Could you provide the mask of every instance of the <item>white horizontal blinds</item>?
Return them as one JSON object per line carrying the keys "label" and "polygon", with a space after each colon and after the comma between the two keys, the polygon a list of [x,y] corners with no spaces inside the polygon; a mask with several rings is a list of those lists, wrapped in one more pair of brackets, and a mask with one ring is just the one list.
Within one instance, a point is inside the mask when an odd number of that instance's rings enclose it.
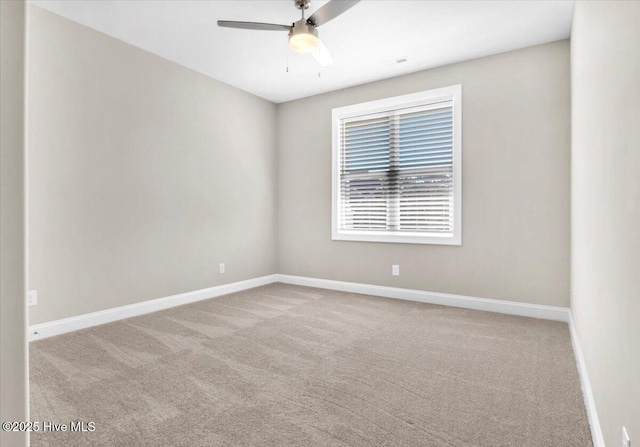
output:
{"label": "white horizontal blinds", "polygon": [[340,120],[340,230],[434,233],[444,234],[453,232],[453,110],[451,101],[424,107],[416,107]]}
{"label": "white horizontal blinds", "polygon": [[389,185],[388,173],[389,169],[389,153],[390,136],[389,115],[347,121],[343,119],[340,124],[341,149],[340,160],[340,182],[341,198],[340,220],[342,229],[351,230],[371,230],[384,231],[388,229],[387,225]]}
{"label": "white horizontal blinds", "polygon": [[453,233],[454,219],[453,147],[453,106],[446,102],[442,107],[426,110],[404,113],[399,116],[399,122],[392,135],[392,141],[399,152],[398,181],[397,191],[399,195],[398,218],[399,224],[397,230],[406,232]]}

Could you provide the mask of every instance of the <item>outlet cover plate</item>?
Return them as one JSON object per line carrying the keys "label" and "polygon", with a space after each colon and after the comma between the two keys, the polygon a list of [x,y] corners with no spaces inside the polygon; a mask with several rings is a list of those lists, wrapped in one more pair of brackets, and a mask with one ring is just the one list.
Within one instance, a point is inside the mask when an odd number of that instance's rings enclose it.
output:
{"label": "outlet cover plate", "polygon": [[399,265],[392,265],[392,275],[395,276],[399,276],[400,274],[400,269]]}
{"label": "outlet cover plate", "polygon": [[37,290],[33,290],[28,292],[28,306],[36,306],[37,304]]}

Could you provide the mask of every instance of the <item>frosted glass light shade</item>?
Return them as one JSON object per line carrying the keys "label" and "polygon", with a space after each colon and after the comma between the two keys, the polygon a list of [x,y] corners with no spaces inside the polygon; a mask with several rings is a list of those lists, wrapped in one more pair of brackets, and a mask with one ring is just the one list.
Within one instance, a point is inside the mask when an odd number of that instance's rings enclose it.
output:
{"label": "frosted glass light shade", "polygon": [[289,42],[290,48],[294,51],[302,53],[308,53],[314,51],[318,46],[318,41],[317,37],[312,34],[302,33],[300,34],[295,34],[290,37]]}

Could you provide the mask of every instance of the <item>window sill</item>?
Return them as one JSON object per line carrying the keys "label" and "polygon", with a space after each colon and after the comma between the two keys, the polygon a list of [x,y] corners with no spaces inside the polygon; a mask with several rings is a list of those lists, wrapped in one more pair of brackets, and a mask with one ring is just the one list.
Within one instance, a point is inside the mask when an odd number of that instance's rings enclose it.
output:
{"label": "window sill", "polygon": [[450,245],[461,246],[461,237],[458,235],[435,235],[431,234],[423,235],[419,235],[408,233],[391,234],[382,232],[378,233],[368,232],[352,232],[334,231],[332,235],[332,240],[341,241],[372,242],[392,243],[415,244]]}

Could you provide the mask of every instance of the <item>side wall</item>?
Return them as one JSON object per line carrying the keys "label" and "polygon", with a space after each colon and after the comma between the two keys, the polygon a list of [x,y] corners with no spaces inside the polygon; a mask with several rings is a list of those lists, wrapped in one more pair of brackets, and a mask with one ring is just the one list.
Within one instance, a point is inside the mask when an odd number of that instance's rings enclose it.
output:
{"label": "side wall", "polygon": [[[29,288],[38,290],[38,305],[30,310],[30,325],[275,273],[276,273],[275,131],[276,105],[207,77],[34,6],[30,6],[29,59],[30,118],[29,139],[30,200],[29,205]],[[226,273],[218,274],[220,263],[226,263]]]}
{"label": "side wall", "polygon": [[[28,421],[28,365],[26,329],[27,320],[26,309],[25,190],[25,144],[24,139],[25,119],[25,50],[26,4],[22,1],[0,1],[0,360],[0,421]],[[0,434],[0,445],[7,447],[20,447],[28,445],[27,433],[9,432],[2,430]]]}
{"label": "side wall", "polygon": [[606,446],[620,446],[622,438],[622,426],[626,426],[633,445],[640,444],[640,28],[640,2],[589,1],[575,3],[571,47],[572,111],[572,247],[571,254],[572,276],[572,296],[571,305],[575,324],[585,360]]}
{"label": "side wall", "polygon": [[[569,42],[561,41],[381,81],[282,104],[278,109],[278,185],[279,273],[297,275],[566,307],[569,303],[570,149]],[[452,85],[460,83],[463,90],[463,208],[462,247],[450,246],[331,241],[331,109],[337,107]],[[391,276],[391,264],[400,264],[400,277]]]}

